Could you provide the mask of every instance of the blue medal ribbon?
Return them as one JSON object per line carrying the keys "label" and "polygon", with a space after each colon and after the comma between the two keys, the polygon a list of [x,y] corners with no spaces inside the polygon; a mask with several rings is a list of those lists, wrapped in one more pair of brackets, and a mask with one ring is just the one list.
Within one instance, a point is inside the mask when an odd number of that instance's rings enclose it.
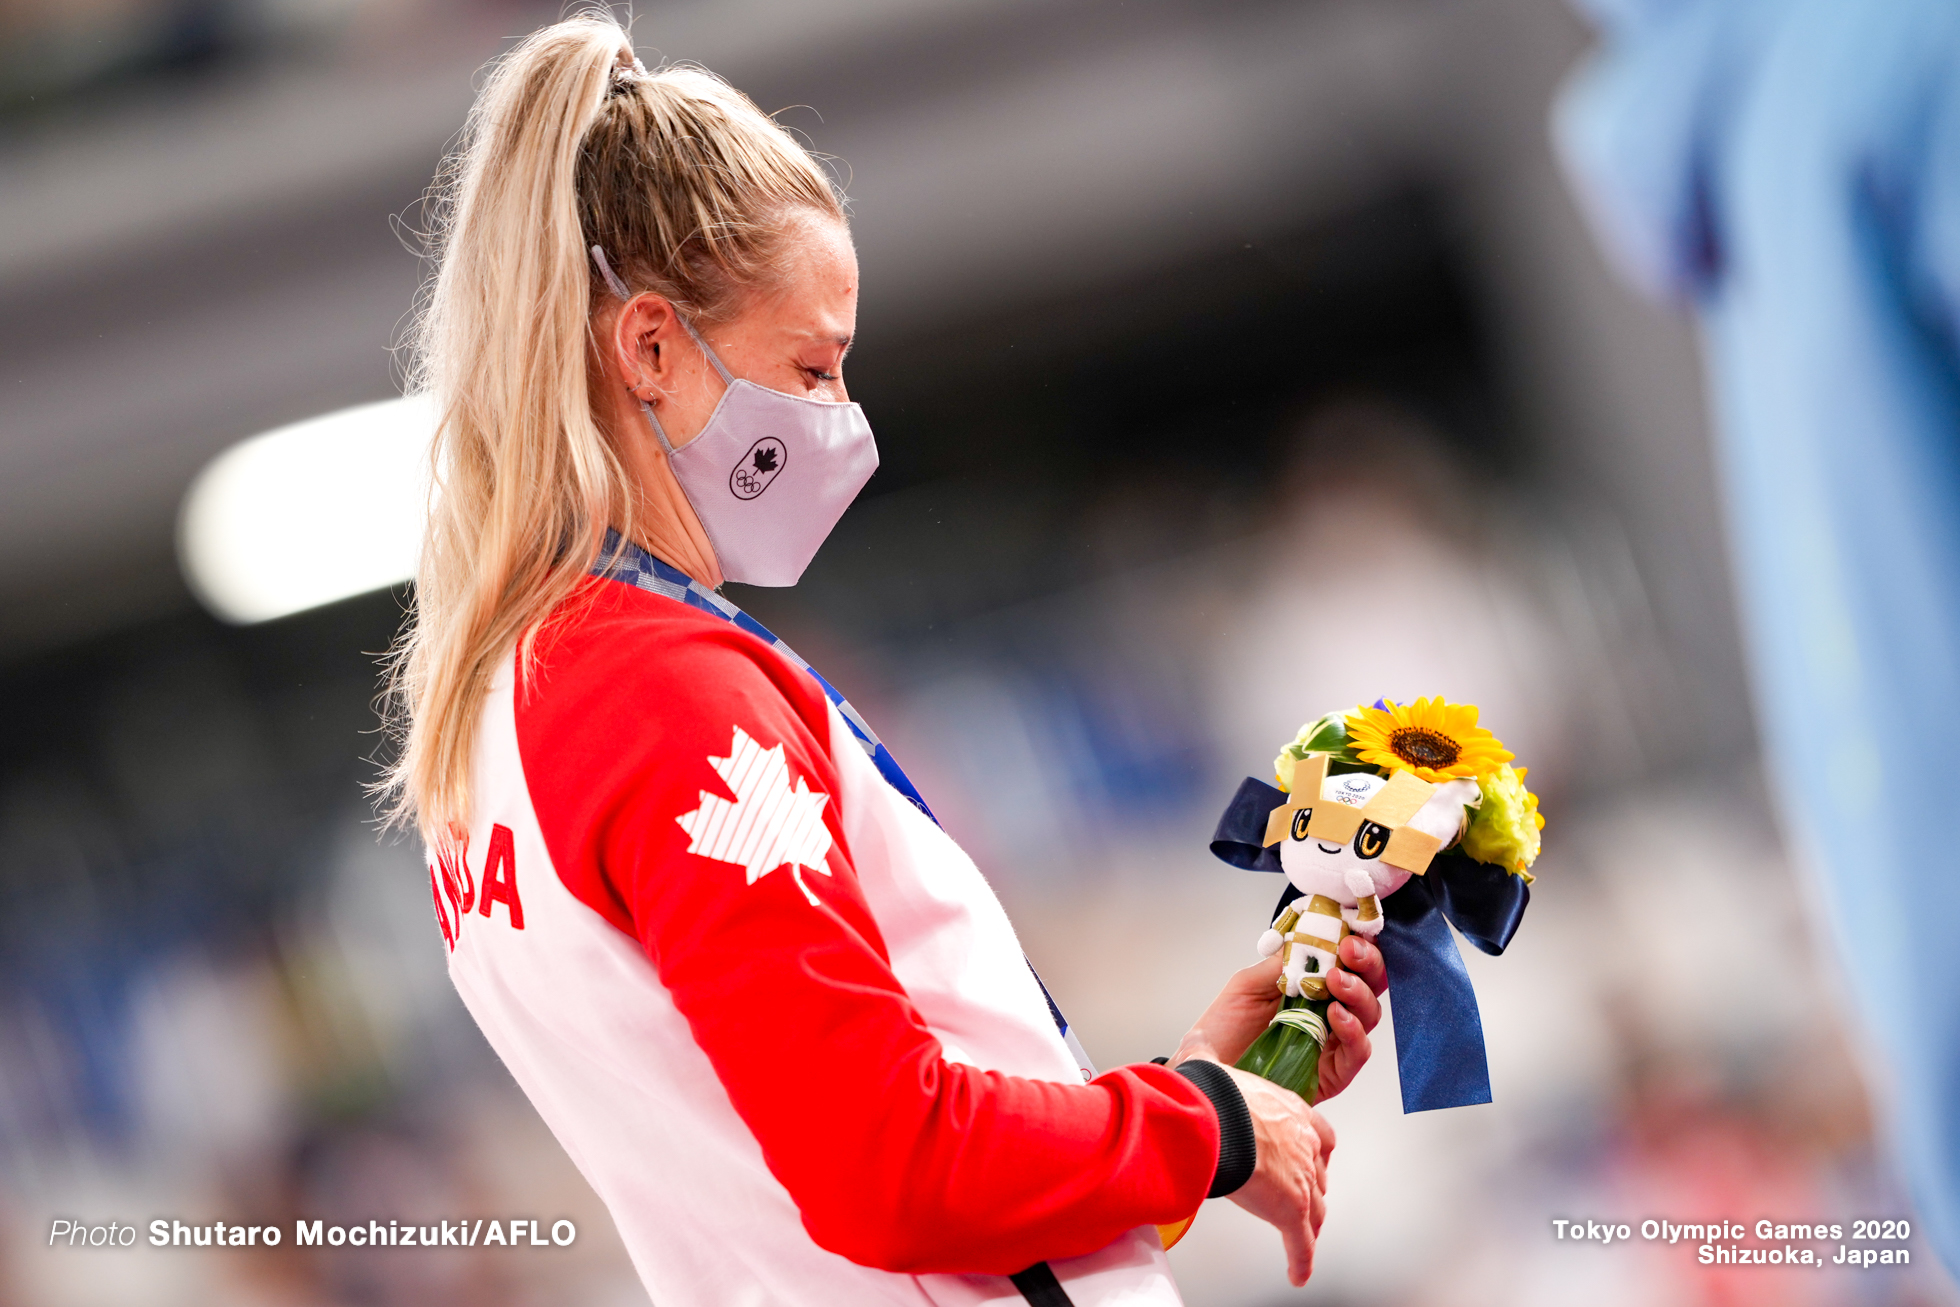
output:
{"label": "blue medal ribbon", "polygon": [[[599,560],[590,573],[680,602],[734,624],[771,647],[812,678],[835,707],[886,783],[937,825],[937,819],[917,789],[863,717],[835,687],[783,641],[733,603],[608,528]],[[1086,1079],[1094,1076],[1094,1067],[1068,1022],[1029,961],[1029,965],[1055,1024]]]}
{"label": "blue medal ribbon", "polygon": [[[1452,925],[1484,954],[1500,955],[1515,933],[1530,899],[1524,879],[1458,853],[1439,853],[1425,874],[1411,877],[1401,889],[1383,899],[1384,926],[1377,938],[1394,996],[1393,1021],[1404,1113],[1491,1102],[1492,1097],[1481,1020],[1474,990],[1451,932]],[[1216,857],[1246,870],[1283,872],[1276,848],[1263,845],[1268,815],[1287,801],[1284,792],[1255,778],[1244,780],[1219,820],[1210,848]],[[1280,908],[1301,894],[1289,883]]]}

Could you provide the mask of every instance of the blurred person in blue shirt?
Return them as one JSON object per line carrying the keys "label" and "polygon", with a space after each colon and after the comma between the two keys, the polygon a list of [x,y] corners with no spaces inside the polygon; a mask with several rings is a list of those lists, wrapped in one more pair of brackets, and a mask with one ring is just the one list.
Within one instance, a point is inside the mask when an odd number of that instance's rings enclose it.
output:
{"label": "blurred person in blue shirt", "polygon": [[1885,1064],[1879,1096],[1927,1233],[1950,1269],[1960,1268],[1960,871],[1953,848],[1955,763],[1960,763],[1960,76],[1960,5],[1951,0],[1581,0],[1605,33],[1600,51],[1568,88],[1556,113],[1558,143],[1606,247],[1645,289],[1696,306],[1714,395],[1718,455],[1767,760],[1792,834],[1820,871],[1844,985]]}

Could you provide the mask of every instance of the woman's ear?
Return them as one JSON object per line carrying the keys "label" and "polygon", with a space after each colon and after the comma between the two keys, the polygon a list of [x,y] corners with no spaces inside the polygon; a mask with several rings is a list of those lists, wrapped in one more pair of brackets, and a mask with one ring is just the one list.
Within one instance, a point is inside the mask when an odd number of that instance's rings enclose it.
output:
{"label": "woman's ear", "polygon": [[672,390],[674,366],[678,353],[672,346],[684,330],[669,300],[648,292],[629,299],[613,323],[611,361],[624,386],[639,399],[650,402]]}

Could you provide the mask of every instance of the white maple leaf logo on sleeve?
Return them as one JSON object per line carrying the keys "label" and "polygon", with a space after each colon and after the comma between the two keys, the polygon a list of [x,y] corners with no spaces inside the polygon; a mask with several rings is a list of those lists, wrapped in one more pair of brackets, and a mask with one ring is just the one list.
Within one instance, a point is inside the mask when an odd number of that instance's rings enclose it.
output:
{"label": "white maple leaf logo on sleeve", "polygon": [[729,757],[706,759],[736,796],[734,803],[701,790],[699,808],[676,819],[691,838],[687,852],[746,867],[749,885],[780,866],[788,865],[799,889],[813,906],[820,902],[800,877],[803,868],[831,875],[825,859],[833,841],[821,815],[828,796],[811,790],[800,776],[791,789],[783,744],[765,750],[737,725],[734,729]]}

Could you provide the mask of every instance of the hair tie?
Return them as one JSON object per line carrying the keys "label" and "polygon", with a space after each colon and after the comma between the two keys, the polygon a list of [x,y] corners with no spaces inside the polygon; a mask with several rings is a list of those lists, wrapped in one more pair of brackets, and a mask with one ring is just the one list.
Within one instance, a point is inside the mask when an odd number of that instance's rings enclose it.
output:
{"label": "hair tie", "polygon": [[647,71],[639,59],[629,49],[622,47],[613,67],[606,93],[608,99],[621,95],[636,82],[647,78]]}

